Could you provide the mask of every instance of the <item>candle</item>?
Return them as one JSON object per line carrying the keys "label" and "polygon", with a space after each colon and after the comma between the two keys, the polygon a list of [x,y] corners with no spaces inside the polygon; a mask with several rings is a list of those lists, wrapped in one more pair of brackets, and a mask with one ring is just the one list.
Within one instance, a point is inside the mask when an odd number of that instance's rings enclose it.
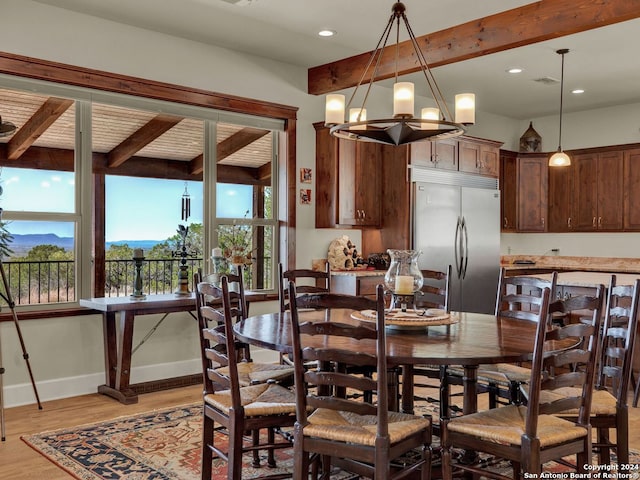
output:
{"label": "candle", "polygon": [[212,249],[212,257],[223,257],[222,249],[220,248],[216,248]]}
{"label": "candle", "polygon": [[142,258],[144,257],[143,253],[143,249],[139,248],[135,248],[133,252],[133,258]]}
{"label": "candle", "polygon": [[404,275],[397,275],[395,281],[395,286],[394,293],[402,295],[412,294],[414,290],[413,289],[413,277]]}

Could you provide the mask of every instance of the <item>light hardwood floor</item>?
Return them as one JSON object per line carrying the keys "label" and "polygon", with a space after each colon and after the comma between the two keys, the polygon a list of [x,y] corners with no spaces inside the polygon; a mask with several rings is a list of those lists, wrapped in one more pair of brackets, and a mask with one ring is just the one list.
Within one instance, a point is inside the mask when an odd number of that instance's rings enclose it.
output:
{"label": "light hardwood floor", "polygon": [[[113,399],[97,394],[87,395],[43,403],[43,410],[38,410],[36,405],[31,405],[5,409],[6,440],[0,444],[0,480],[22,480],[31,479],[68,480],[72,477],[37,453],[20,440],[21,435],[38,433],[44,431],[96,422],[136,413],[199,401],[201,397],[202,386],[194,386],[141,395],[137,404],[123,405]],[[634,449],[640,449],[640,429],[631,427],[630,447]],[[640,425],[640,408],[631,408],[630,425]]]}

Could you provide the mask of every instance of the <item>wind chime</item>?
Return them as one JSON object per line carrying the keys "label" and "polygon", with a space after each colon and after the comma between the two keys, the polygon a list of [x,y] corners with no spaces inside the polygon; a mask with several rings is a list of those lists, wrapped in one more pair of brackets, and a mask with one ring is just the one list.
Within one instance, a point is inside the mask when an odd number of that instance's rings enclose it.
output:
{"label": "wind chime", "polygon": [[181,199],[181,219],[184,224],[185,225],[179,224],[177,231],[181,238],[181,242],[179,250],[172,252],[173,257],[181,257],[178,274],[178,285],[177,289],[174,293],[179,296],[191,294],[189,287],[189,269],[187,263],[187,258],[196,256],[187,252],[186,240],[188,233],[188,228],[187,221],[191,214],[191,199],[188,191],[187,184],[185,181],[185,189]]}

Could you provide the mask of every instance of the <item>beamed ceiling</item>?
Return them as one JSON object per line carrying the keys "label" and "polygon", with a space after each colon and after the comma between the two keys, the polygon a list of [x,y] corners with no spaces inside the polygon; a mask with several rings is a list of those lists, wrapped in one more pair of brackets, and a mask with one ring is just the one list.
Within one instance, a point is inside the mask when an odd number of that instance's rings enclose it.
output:
{"label": "beamed ceiling", "polygon": [[[203,164],[203,134],[204,124],[202,120],[95,103],[92,106],[92,144],[94,171],[114,175],[139,175],[164,177],[171,172],[171,178],[198,180],[202,178]],[[73,167],[75,136],[75,109],[73,100],[5,89],[0,89],[0,102],[3,120],[16,124],[16,131],[11,135],[0,139],[0,163],[9,166],[51,169],[55,168],[72,171]],[[225,123],[217,123],[217,146],[218,180],[225,183],[268,184],[270,180],[270,165],[272,154],[272,138],[270,131]]]}

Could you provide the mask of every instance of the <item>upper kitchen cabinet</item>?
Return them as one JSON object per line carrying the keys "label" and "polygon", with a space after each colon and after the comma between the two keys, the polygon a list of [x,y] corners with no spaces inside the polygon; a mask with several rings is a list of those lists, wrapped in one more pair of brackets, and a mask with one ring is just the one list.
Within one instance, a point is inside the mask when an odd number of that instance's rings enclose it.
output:
{"label": "upper kitchen cabinet", "polygon": [[500,177],[499,182],[501,194],[501,231],[506,232],[516,232],[517,202],[517,155],[515,152],[503,151],[500,154]]}
{"label": "upper kitchen cabinet", "polygon": [[640,149],[631,149],[624,152],[624,230],[640,230]]}
{"label": "upper kitchen cabinet", "polygon": [[573,180],[573,206],[576,231],[590,231],[605,230],[609,231],[622,230],[623,226],[623,152],[618,149],[601,153],[585,153],[576,155],[572,158]]}
{"label": "upper kitchen cabinet", "polygon": [[314,125],[316,129],[316,228],[329,228],[339,226],[379,227],[381,223],[380,204],[382,196],[381,170],[384,145],[373,143],[359,142],[337,139],[329,134],[329,129],[320,123]]}
{"label": "upper kitchen cabinet", "polygon": [[444,139],[431,142],[427,141],[417,142],[410,145],[411,164],[424,167],[435,168],[446,170],[458,170],[458,141],[455,139]]}
{"label": "upper kitchen cabinet", "polygon": [[518,190],[517,213],[517,230],[521,232],[545,232],[547,228],[546,222],[548,194],[548,155],[539,155],[531,154],[526,156],[522,155],[517,158],[517,186]]}
{"label": "upper kitchen cabinet", "polygon": [[464,138],[459,141],[458,153],[459,159],[459,170],[463,172],[478,174],[497,178],[499,169],[499,149],[502,144],[479,139]]}
{"label": "upper kitchen cabinet", "polygon": [[571,165],[564,167],[549,167],[549,189],[548,212],[548,231],[553,232],[568,232],[573,231],[575,222],[573,218],[573,169]]}

